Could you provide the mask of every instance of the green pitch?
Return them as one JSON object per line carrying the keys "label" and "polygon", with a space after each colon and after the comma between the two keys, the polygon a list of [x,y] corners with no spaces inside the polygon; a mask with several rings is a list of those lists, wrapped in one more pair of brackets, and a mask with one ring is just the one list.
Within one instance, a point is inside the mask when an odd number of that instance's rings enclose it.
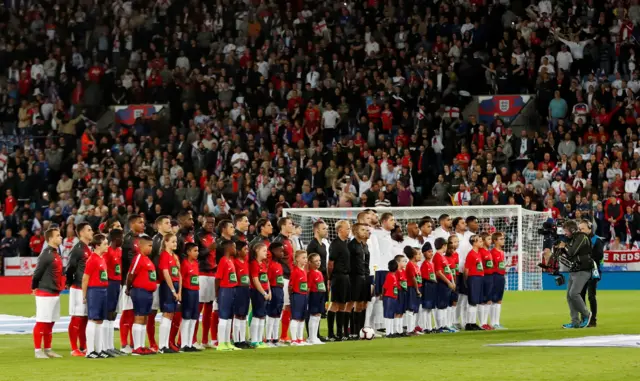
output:
{"label": "green pitch", "polygon": [[[594,329],[564,330],[559,327],[569,319],[564,294],[560,292],[536,292],[506,293],[501,322],[510,330],[502,331],[431,335],[400,339],[376,339],[370,342],[349,342],[307,347],[279,348],[256,351],[249,350],[217,353],[213,350],[192,354],[161,355],[100,360],[89,360],[69,357],[69,342],[66,334],[54,334],[53,349],[66,357],[59,360],[34,360],[31,335],[0,336],[0,380],[65,380],[146,380],[284,380],[391,380],[395,381],[428,380],[582,380],[633,380],[638,378],[640,350],[623,348],[505,348],[485,347],[484,344],[539,339],[555,339],[596,335],[624,334],[639,334],[640,299],[637,292],[599,292],[600,308],[599,327]],[[0,301],[0,314],[34,316],[34,302],[31,296],[1,296]],[[62,314],[66,315],[67,298],[62,301]]]}

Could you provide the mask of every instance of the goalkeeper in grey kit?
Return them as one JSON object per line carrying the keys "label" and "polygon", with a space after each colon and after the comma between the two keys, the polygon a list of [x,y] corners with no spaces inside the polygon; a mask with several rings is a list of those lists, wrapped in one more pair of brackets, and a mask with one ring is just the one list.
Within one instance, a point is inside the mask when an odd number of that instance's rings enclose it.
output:
{"label": "goalkeeper in grey kit", "polygon": [[563,226],[564,231],[568,241],[564,245],[563,256],[570,262],[569,271],[570,273],[567,288],[567,301],[570,310],[571,322],[562,326],[565,328],[584,328],[589,325],[592,315],[581,296],[581,293],[588,281],[592,278],[593,274],[594,263],[591,257],[592,246],[590,238],[586,234],[579,230],[578,225],[575,221],[568,221]]}

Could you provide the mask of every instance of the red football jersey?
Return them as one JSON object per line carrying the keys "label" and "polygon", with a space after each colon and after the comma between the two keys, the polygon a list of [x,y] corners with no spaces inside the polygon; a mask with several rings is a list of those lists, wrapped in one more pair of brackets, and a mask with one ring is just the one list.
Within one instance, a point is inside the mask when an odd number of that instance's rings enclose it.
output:
{"label": "red football jersey", "polygon": [[447,256],[446,257],[447,261],[449,265],[449,267],[453,276],[459,274],[459,256],[457,252],[454,252]]}
{"label": "red football jersey", "polygon": [[284,239],[282,242],[283,246],[284,258],[285,262],[291,271],[294,267],[293,262],[294,252],[293,245],[290,239]]}
{"label": "red football jersey", "polygon": [[385,276],[385,281],[383,287],[383,296],[392,298],[397,299],[398,295],[398,286],[399,286],[397,277],[396,273],[390,272]]}
{"label": "red football jersey", "polygon": [[108,282],[107,267],[105,259],[101,256],[97,254],[92,253],[86,263],[85,270],[84,274],[89,276],[88,287],[108,287]]}
{"label": "red football jersey", "polygon": [[290,278],[291,286],[294,293],[303,294],[307,294],[308,292],[307,273],[302,269],[298,267],[294,267],[291,273]]}
{"label": "red football jersey", "polygon": [[232,258],[223,257],[220,261],[217,268],[216,277],[220,282],[220,287],[225,288],[233,288],[238,285],[238,281],[236,272],[234,264]]}
{"label": "red football jersey", "polygon": [[121,270],[122,262],[122,248],[117,248],[109,247],[104,257],[107,265],[107,272],[109,280],[120,281],[122,278]]}
{"label": "red football jersey", "polygon": [[[267,291],[269,290],[268,267],[265,262],[260,262],[256,260],[250,261],[250,274],[251,278],[258,278],[263,290]],[[250,285],[251,288],[255,288],[253,282],[251,282]]]}
{"label": "red football jersey", "polygon": [[235,267],[238,280],[239,283],[238,286],[245,287],[249,287],[251,282],[250,283],[249,265],[248,260],[241,261],[235,257],[233,261]]}
{"label": "red football jersey", "polygon": [[164,282],[164,270],[168,270],[170,274],[171,282],[178,282],[180,279],[180,270],[175,256],[164,250],[160,255],[158,267],[161,275],[159,278],[159,283],[161,278]]}
{"label": "red football jersey", "polygon": [[273,261],[269,261],[268,272],[268,276],[269,282],[271,287],[284,287],[283,269],[281,264],[275,260]]}
{"label": "red football jersey", "polygon": [[453,281],[453,278],[449,265],[447,257],[438,252],[436,252],[433,258],[433,263],[435,272],[442,271],[445,276],[449,281]]}
{"label": "red football jersey", "polygon": [[422,285],[422,278],[420,270],[415,262],[408,262],[406,272],[407,279],[407,283],[408,287],[415,288],[416,286],[421,287]]}
{"label": "red football jersey", "polygon": [[130,272],[133,278],[133,287],[148,290],[146,291],[154,292],[157,288],[157,278],[156,269],[152,261],[148,257],[141,254],[138,254],[134,259]]}
{"label": "red football jersey", "polygon": [[423,281],[436,282],[437,282],[437,280],[433,263],[429,261],[425,260],[422,265],[420,270]]}
{"label": "red football jersey", "polygon": [[468,272],[468,276],[484,276],[484,269],[481,256],[477,251],[471,250],[467,255],[465,262],[465,268]]}
{"label": "red football jersey", "polygon": [[[217,265],[216,262],[216,254],[215,250],[210,250],[206,260],[211,270],[212,268],[212,272],[203,272],[202,275],[206,275],[215,276],[215,269]],[[214,241],[215,243],[215,237],[211,234],[206,234],[201,239],[202,247],[209,248]]]}
{"label": "red football jersey", "polygon": [[180,268],[181,275],[183,288],[191,290],[199,290],[199,265],[197,260],[190,261],[186,259],[182,261]]}
{"label": "red football jersey", "polygon": [[494,273],[497,273],[502,275],[506,274],[506,264],[505,255],[503,251],[496,249],[498,248],[493,248],[491,251],[494,267]]}
{"label": "red football jersey", "polygon": [[490,251],[485,248],[480,248],[479,253],[482,259],[483,263],[484,273],[485,275],[489,275],[494,273],[494,264],[492,255]]}
{"label": "red football jersey", "polygon": [[402,289],[406,291],[407,289],[407,280],[406,269],[404,270],[400,270],[396,271],[396,275],[397,281],[399,285]]}
{"label": "red football jersey", "polygon": [[324,283],[324,278],[322,273],[318,270],[310,270],[307,275],[309,286],[309,292],[326,292],[326,287]]}

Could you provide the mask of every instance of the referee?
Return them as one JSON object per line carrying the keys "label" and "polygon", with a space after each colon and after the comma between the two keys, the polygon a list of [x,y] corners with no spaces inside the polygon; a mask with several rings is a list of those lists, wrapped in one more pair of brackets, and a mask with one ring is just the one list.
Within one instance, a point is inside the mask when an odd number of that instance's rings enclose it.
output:
{"label": "referee", "polygon": [[[336,229],[338,237],[332,242],[329,248],[329,258],[327,272],[330,280],[331,300],[328,317],[329,341],[343,340],[347,339],[345,334],[344,327],[348,325],[349,315],[345,312],[347,303],[350,302],[350,254],[348,246],[348,238],[350,234],[350,223],[346,220],[341,220],[336,223]],[[337,335],[334,335],[333,328],[333,321],[337,319]]]}
{"label": "referee", "polygon": [[347,311],[354,310],[353,314],[351,334],[352,338],[358,338],[358,334],[365,324],[365,314],[367,303],[371,297],[371,285],[369,281],[369,266],[370,254],[367,243],[370,234],[368,228],[365,224],[355,223],[353,229],[354,239],[349,242],[348,246],[350,254],[350,281],[352,290],[351,301],[347,307]]}

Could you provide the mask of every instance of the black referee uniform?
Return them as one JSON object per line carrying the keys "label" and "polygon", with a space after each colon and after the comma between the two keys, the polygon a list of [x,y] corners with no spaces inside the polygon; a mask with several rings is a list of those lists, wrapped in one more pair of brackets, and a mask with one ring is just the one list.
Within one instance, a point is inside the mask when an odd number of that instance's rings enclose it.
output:
{"label": "black referee uniform", "polygon": [[356,302],[367,302],[371,299],[370,291],[371,287],[368,281],[370,254],[366,242],[361,243],[355,238],[350,241],[348,245],[350,256],[350,269],[351,301]]}
{"label": "black referee uniform", "polygon": [[351,301],[350,288],[351,288],[350,281],[351,266],[350,253],[347,241],[343,241],[339,237],[333,240],[329,248],[329,260],[333,262],[333,267],[331,275],[331,301],[340,304],[344,304]]}

